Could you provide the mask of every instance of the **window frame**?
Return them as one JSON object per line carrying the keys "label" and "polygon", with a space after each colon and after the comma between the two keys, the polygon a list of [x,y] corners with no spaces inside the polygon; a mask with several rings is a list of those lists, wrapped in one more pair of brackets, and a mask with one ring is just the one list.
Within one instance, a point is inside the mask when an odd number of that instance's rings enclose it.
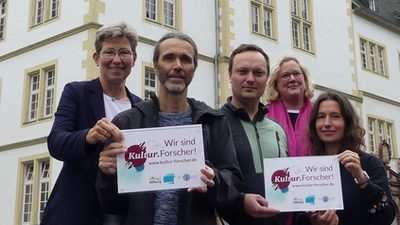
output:
{"label": "window frame", "polygon": [[368,0],[368,6],[371,11],[375,11],[376,12],[377,11],[376,2],[375,0]]}
{"label": "window frame", "polygon": [[368,150],[372,153],[378,154],[379,148],[379,144],[384,138],[390,146],[390,147],[392,158],[397,157],[397,148],[395,138],[396,138],[395,133],[395,126],[394,121],[369,115],[367,115],[367,119],[368,131],[367,130],[368,138],[368,147],[367,145]]}
{"label": "window frame", "polygon": [[[156,94],[158,93],[159,83],[158,77],[153,68],[145,65],[144,67],[143,86],[143,99],[145,100],[149,99],[150,95],[150,92],[152,92]],[[148,74],[154,75],[154,80],[153,77],[149,78],[148,79]],[[154,83],[154,87],[152,87],[151,83]],[[148,86],[147,81],[149,81],[149,85]]]}
{"label": "window frame", "polygon": [[21,223],[24,225],[28,225],[31,221],[32,214],[33,196],[33,188],[34,180],[33,182],[34,171],[34,167],[33,163],[26,163],[25,165],[24,163],[23,187],[22,210]]}
{"label": "window frame", "polygon": [[0,41],[4,39],[5,37],[5,33],[7,18],[7,0],[0,0]]}
{"label": "window frame", "polygon": [[25,74],[24,97],[22,116],[23,125],[34,124],[40,121],[48,120],[52,118],[55,112],[56,102],[57,62],[56,60],[25,70]]}
{"label": "window frame", "polygon": [[360,54],[361,68],[363,69],[374,73],[385,77],[388,77],[388,72],[387,67],[388,69],[386,53],[386,48],[385,46],[373,41],[369,40],[368,39],[364,37],[360,37],[359,42],[360,46],[359,48]]}
{"label": "window frame", "polygon": [[[180,14],[180,8],[181,0],[144,0],[144,21],[145,21],[165,27],[172,29],[179,29],[180,24],[178,19]],[[172,8],[168,7],[172,5]]]}
{"label": "window frame", "polygon": [[[18,172],[15,211],[15,221],[18,221],[17,224],[27,225],[34,224],[40,224],[41,217],[43,216],[43,211],[48,200],[50,192],[51,170],[52,165],[50,159],[49,153],[44,153],[42,154],[19,158],[18,163]],[[46,173],[43,174],[43,165],[45,165]],[[27,180],[28,171],[31,177]],[[29,171],[26,169],[30,168]]]}
{"label": "window frame", "polygon": [[29,94],[28,105],[28,112],[27,121],[29,122],[36,121],[38,116],[39,103],[40,83],[40,75],[39,71],[36,71],[28,75],[29,77],[29,91],[28,96]]}
{"label": "window frame", "polygon": [[292,40],[291,41],[294,48],[302,50],[309,53],[313,53],[315,52],[313,23],[312,4],[311,0],[291,0],[290,8]]}
{"label": "window frame", "polygon": [[276,19],[275,0],[250,0],[250,32],[270,39],[276,39],[276,28],[275,23]]}
{"label": "window frame", "polygon": [[[38,192],[38,199],[37,204],[38,209],[36,213],[37,213],[37,218],[42,218],[46,204],[48,200],[50,192],[49,193],[50,181],[50,161],[41,161],[39,165],[40,166],[39,171],[39,178],[38,183],[39,181]],[[36,222],[40,223],[40,220]]]}
{"label": "window frame", "polygon": [[374,123],[375,119],[371,119],[369,117],[367,122],[368,124],[368,132],[367,130],[368,136],[368,147],[371,153],[372,152],[377,152],[377,147],[375,143],[375,127]]}
{"label": "window frame", "polygon": [[40,26],[56,19],[59,18],[60,8],[60,0],[31,0],[31,18],[30,25],[31,27],[35,27]]}

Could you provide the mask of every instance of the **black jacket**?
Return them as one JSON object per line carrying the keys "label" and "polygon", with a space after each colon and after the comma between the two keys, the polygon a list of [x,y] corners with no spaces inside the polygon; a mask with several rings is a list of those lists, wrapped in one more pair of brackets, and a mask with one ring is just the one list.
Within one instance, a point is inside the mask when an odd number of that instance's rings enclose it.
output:
{"label": "black jacket", "polygon": [[[215,175],[215,186],[208,189],[208,193],[190,192],[188,194],[187,190],[180,190],[178,210],[178,225],[212,225],[216,224],[215,211],[215,207],[222,206],[229,204],[238,197],[241,186],[241,175],[238,163],[236,157],[232,137],[227,120],[222,113],[212,109],[202,102],[197,101],[193,99],[188,99],[192,109],[193,115],[193,123],[203,125],[203,134],[206,163],[214,169]],[[116,175],[107,175],[99,171],[99,175],[97,179],[97,189],[100,201],[104,210],[109,213],[117,213],[121,215],[123,219],[122,224],[149,225],[153,225],[154,211],[154,202],[155,194],[151,192],[145,192],[126,195],[117,195]],[[158,115],[159,109],[157,99],[148,100],[148,101],[136,104],[133,108],[118,115],[112,120],[120,129],[127,129],[153,127],[157,126]]]}
{"label": "black jacket", "polygon": [[[98,167],[99,153],[103,148],[103,143],[92,145],[87,144],[85,139],[89,129],[93,127],[99,119],[105,117],[105,112],[103,96],[103,92],[99,78],[90,81],[72,82],[65,85],[55,116],[54,124],[47,140],[49,152],[51,156],[63,162],[63,166],[48,200],[41,222],[42,225],[102,225],[103,214],[96,195],[95,183]],[[132,105],[142,99],[131,93],[126,89],[127,93]]]}

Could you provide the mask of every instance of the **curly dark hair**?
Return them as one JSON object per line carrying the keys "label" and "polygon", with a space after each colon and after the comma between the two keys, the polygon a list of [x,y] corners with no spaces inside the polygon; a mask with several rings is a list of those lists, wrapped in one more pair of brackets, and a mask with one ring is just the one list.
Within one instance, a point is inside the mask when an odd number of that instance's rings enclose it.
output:
{"label": "curly dark hair", "polygon": [[320,95],[315,102],[310,116],[309,130],[309,134],[310,142],[312,146],[312,155],[325,155],[326,151],[324,142],[318,137],[316,128],[316,124],[319,108],[321,103],[325,101],[330,100],[337,102],[339,105],[341,113],[344,119],[345,125],[345,132],[340,149],[339,148],[338,154],[346,150],[352,150],[360,155],[364,154],[362,150],[365,146],[364,139],[365,131],[360,124],[359,118],[353,107],[349,101],[346,97],[339,93],[333,92],[327,92]]}

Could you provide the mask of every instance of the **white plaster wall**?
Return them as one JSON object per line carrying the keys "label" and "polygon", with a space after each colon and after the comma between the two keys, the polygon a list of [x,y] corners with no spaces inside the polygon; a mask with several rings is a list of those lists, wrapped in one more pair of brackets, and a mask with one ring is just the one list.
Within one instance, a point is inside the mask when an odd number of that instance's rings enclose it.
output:
{"label": "white plaster wall", "polygon": [[200,54],[213,58],[216,53],[216,42],[215,5],[215,1],[190,0],[182,1],[183,15],[183,27],[182,31],[188,34],[193,38],[197,45]]}
{"label": "white plaster wall", "polygon": [[36,124],[33,126],[22,126],[22,113],[24,93],[25,70],[50,61],[55,59],[58,60],[58,67],[56,72],[57,76],[57,86],[55,100],[57,105],[65,83],[74,80],[81,80],[85,79],[85,74],[81,67],[82,60],[86,57],[86,53],[82,51],[82,42],[87,39],[85,32],[76,35],[31,51],[10,59],[0,62],[2,70],[3,82],[3,89],[4,93],[2,101],[2,117],[0,117],[0,127],[7,127],[7,131],[0,140],[0,145],[4,145],[21,141],[28,140],[47,135],[52,124],[52,121],[43,123]]}
{"label": "white plaster wall", "polygon": [[188,96],[204,102],[211,107],[215,109],[215,94],[214,90],[215,90],[214,64],[207,62],[203,61],[199,61],[199,65],[196,71],[192,82],[189,87]]}
{"label": "white plaster wall", "polygon": [[353,69],[350,64],[350,60],[353,59],[353,53],[349,51],[351,42],[349,34],[349,29],[351,25],[350,17],[347,13],[348,6],[346,1],[313,1],[313,6],[315,31],[316,58],[312,59],[311,57],[304,62],[310,69],[312,78],[315,83],[347,93],[351,93],[352,90],[356,89],[355,83],[352,80]]}
{"label": "white plaster wall", "polygon": [[29,5],[30,1],[7,1],[8,6],[7,19],[6,36],[5,38],[6,42],[0,43],[0,52],[4,54],[18,49],[37,42],[39,40],[43,40],[71,29],[79,26],[83,24],[83,16],[88,10],[88,1],[69,1],[60,1],[60,18],[43,26],[39,26],[36,28],[29,31],[29,14],[30,7]]}

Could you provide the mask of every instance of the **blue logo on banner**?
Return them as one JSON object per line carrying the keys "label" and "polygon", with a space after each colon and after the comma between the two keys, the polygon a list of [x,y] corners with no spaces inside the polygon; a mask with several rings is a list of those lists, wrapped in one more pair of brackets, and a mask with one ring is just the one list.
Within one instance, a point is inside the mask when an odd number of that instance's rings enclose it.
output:
{"label": "blue logo on banner", "polygon": [[188,174],[184,174],[183,176],[183,180],[186,181],[190,180],[190,175]]}
{"label": "blue logo on banner", "polygon": [[163,182],[166,183],[174,184],[174,182],[175,174],[173,173],[169,173],[171,174],[166,174],[163,178]]}
{"label": "blue logo on banner", "polygon": [[315,202],[315,196],[313,195],[309,195],[311,196],[307,196],[305,199],[305,202],[311,204],[313,204],[314,206]]}

